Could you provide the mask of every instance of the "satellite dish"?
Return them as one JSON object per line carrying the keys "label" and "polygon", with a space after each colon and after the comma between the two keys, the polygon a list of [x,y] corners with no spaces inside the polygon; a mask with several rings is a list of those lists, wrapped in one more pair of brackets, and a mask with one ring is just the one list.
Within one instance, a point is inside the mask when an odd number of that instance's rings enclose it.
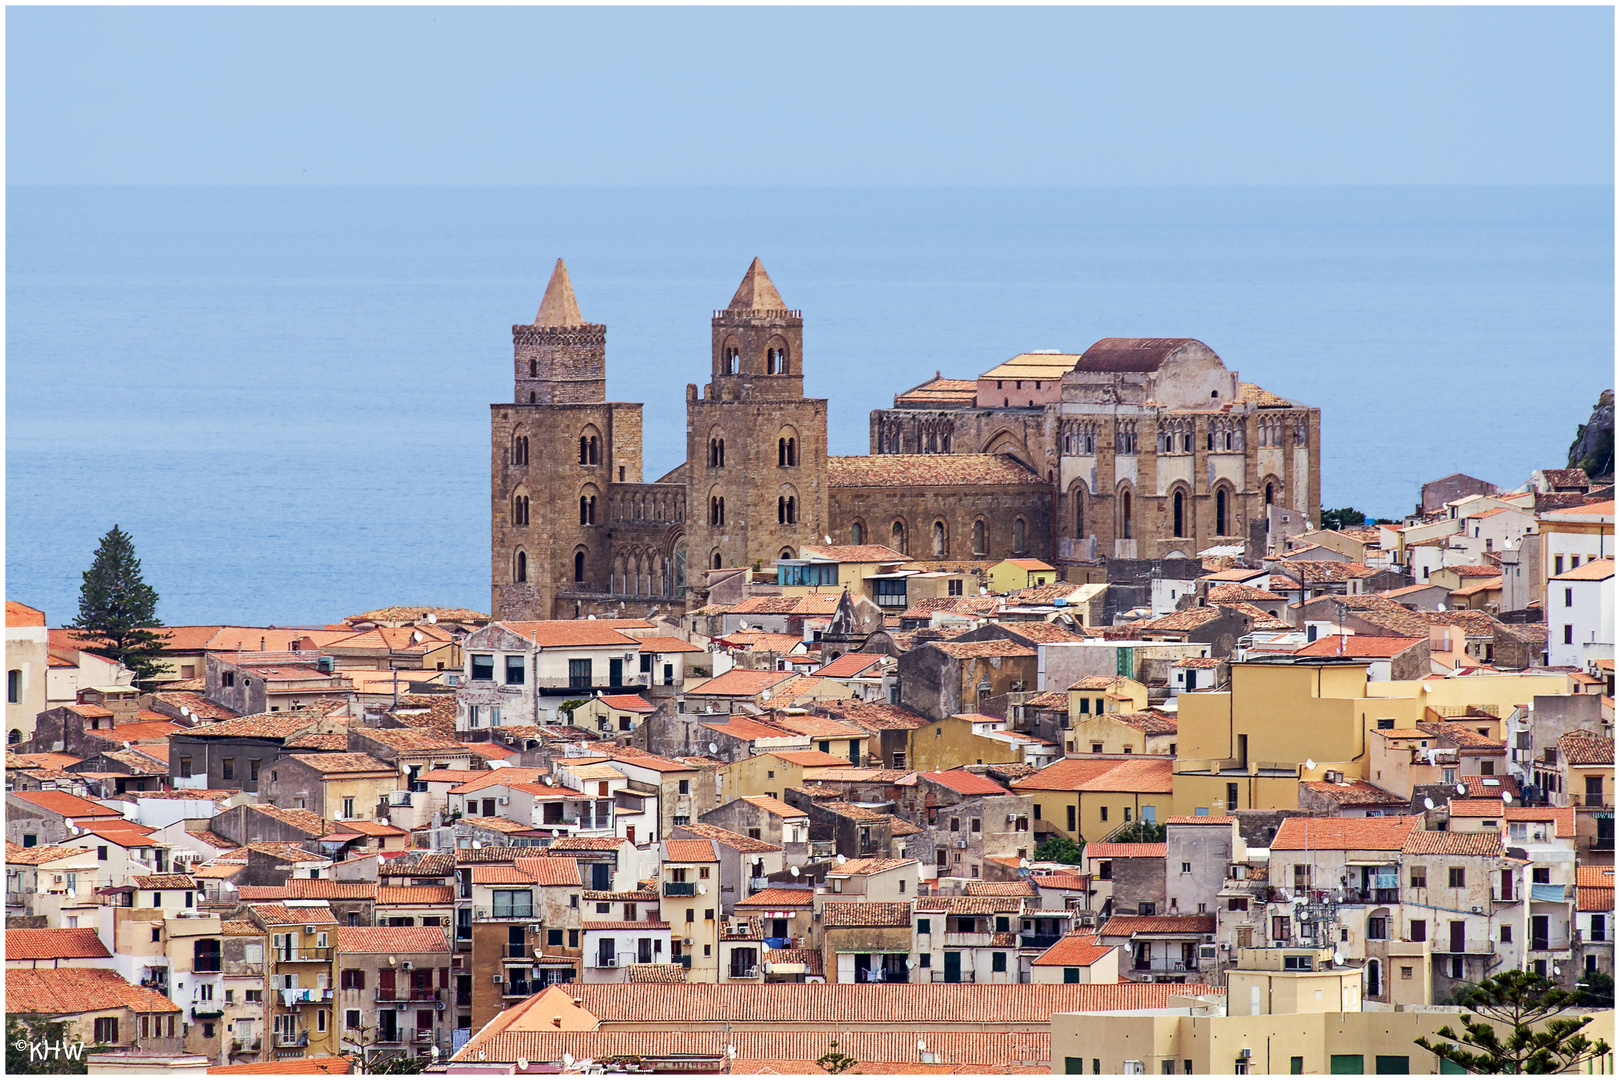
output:
{"label": "satellite dish", "polygon": [[1431,810],[1435,808],[1433,798],[1425,797],[1424,802],[1425,809]]}
{"label": "satellite dish", "polygon": [[1308,770],[1314,770],[1316,767],[1314,760],[1307,758],[1304,763],[1305,768]]}
{"label": "satellite dish", "polygon": [[1468,791],[1466,784],[1458,783],[1456,787],[1456,791],[1458,795],[1466,795]]}
{"label": "satellite dish", "polygon": [[833,541],[830,535],[824,535],[824,543],[831,545]]}
{"label": "satellite dish", "polygon": [[437,618],[436,614],[431,612],[427,614],[426,619],[428,623],[433,624],[437,623]]}
{"label": "satellite dish", "polygon": [[1555,975],[1561,975],[1561,969],[1556,963],[1553,967],[1553,971]]}
{"label": "satellite dish", "polygon": [[717,744],[711,741],[708,745],[708,750],[710,754],[717,753],[718,749]]}
{"label": "satellite dish", "polygon": [[1344,959],[1342,952],[1336,948],[1333,954],[1333,961],[1336,966],[1343,965]]}
{"label": "satellite dish", "polygon": [[191,715],[191,711],[188,706],[181,706],[180,712],[183,717]]}
{"label": "satellite dish", "polygon": [[[564,1065],[570,1067],[575,1063],[575,1059],[571,1053],[565,1051],[562,1057]],[[519,1069],[526,1068],[526,1064],[523,1061],[523,1059],[519,1059]]]}
{"label": "satellite dish", "polygon": [[397,967],[397,959],[393,956],[389,956],[389,967]]}
{"label": "satellite dish", "polygon": [[800,876],[800,871],[798,866],[792,866],[789,871],[792,876],[796,878],[796,877]]}
{"label": "satellite dish", "polygon": [[731,1044],[727,1044],[726,1051],[728,1058],[735,1059],[737,1056],[737,1051],[735,1046]]}
{"label": "satellite dish", "polygon": [[1445,602],[1440,602],[1437,606],[1437,611],[1443,612],[1447,610]]}
{"label": "satellite dish", "polygon": [[837,855],[837,856],[835,861],[837,865],[843,865],[847,860],[845,856],[841,854]]}
{"label": "satellite dish", "polygon": [[[529,1064],[527,1059],[523,1057],[519,1057],[516,1062],[516,1064],[518,1071],[523,1072],[527,1071]],[[565,1058],[569,1056],[565,1053]]]}
{"label": "satellite dish", "polygon": [[411,637],[412,643],[419,643],[424,639],[424,635],[419,631],[413,631]]}
{"label": "satellite dish", "polygon": [[915,967],[915,963],[912,959],[908,958],[906,961],[906,966],[909,971]]}
{"label": "satellite dish", "polygon": [[698,885],[698,890],[697,890],[700,895],[706,895],[707,889],[706,884],[700,883]]}
{"label": "satellite dish", "polygon": [[920,1051],[926,1051],[927,1048],[925,1040],[919,1039],[917,1042],[917,1049]]}
{"label": "satellite dish", "polygon": [[1502,800],[1505,804],[1511,804],[1513,797],[1510,792],[1504,791],[1501,796]]}

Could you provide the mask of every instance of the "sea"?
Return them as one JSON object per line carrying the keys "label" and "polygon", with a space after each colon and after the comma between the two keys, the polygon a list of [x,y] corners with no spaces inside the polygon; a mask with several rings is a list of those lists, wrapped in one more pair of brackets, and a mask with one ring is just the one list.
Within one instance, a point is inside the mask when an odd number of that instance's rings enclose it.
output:
{"label": "sea", "polygon": [[609,398],[645,403],[645,476],[653,479],[682,460],[684,388],[709,372],[709,322],[758,255],[788,304],[804,311],[806,393],[828,399],[833,454],[867,453],[869,412],[938,372],[967,379],[1024,350],[1080,351],[1105,336],[1198,337],[1250,382],[1322,410],[1322,503],[1392,518],[1412,511],[1422,482],[1460,470],[1510,488],[1539,467],[1558,467],[1601,391],[1614,385],[1614,196],[1612,187],[682,189],[626,188],[8,188],[6,212],[6,596],[44,609],[51,626],[70,622],[97,539],[116,523],[132,535],[167,624],[320,624],[388,604],[489,606],[489,404],[511,396],[511,325],[532,321],[555,259],[565,257],[584,316],[607,325]]}

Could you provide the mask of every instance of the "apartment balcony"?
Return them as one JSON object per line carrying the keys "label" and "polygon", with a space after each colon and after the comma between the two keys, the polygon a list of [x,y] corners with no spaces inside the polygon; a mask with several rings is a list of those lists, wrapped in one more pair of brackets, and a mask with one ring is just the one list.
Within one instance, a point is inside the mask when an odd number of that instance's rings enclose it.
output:
{"label": "apartment balcony", "polygon": [[526,998],[536,991],[531,989],[531,985],[538,986],[527,981],[509,981],[503,987],[502,998]]}
{"label": "apartment balcony", "polygon": [[598,956],[590,959],[587,966],[597,969],[613,969],[622,966],[616,956]]}
{"label": "apartment balcony", "polygon": [[749,888],[751,892],[759,892],[771,887],[772,883],[768,877],[754,877],[749,879]]}
{"label": "apartment balcony", "polygon": [[1599,852],[1613,852],[1615,848],[1613,837],[1603,837],[1593,836],[1588,839],[1587,844],[1588,851]]}
{"label": "apartment balcony", "polygon": [[930,968],[929,973],[931,982],[938,983],[952,982],[963,983],[975,983],[975,973],[970,970],[960,971],[955,979],[947,978],[947,974],[944,970]]}
{"label": "apartment balcony", "polygon": [[1138,961],[1133,961],[1130,970],[1132,974],[1166,975],[1177,974],[1195,973],[1200,969],[1196,962],[1191,964],[1179,959],[1174,960],[1158,958],[1154,958],[1145,964]]}
{"label": "apartment balcony", "polygon": [[412,1040],[415,1045],[422,1045],[434,1042],[434,1032],[430,1029],[417,1029]]}
{"label": "apartment balcony", "polygon": [[262,1040],[256,1037],[250,1040],[233,1040],[230,1054],[255,1053],[262,1049]]}
{"label": "apartment balcony", "polygon": [[1057,943],[1063,935],[1057,934],[1043,934],[1028,932],[1020,933],[1019,947],[1025,949],[1046,949]]}
{"label": "apartment balcony", "polygon": [[993,944],[993,934],[989,932],[948,932],[944,934],[944,947],[948,948],[957,947],[987,947]]}
{"label": "apartment balcony", "polygon": [[664,896],[697,896],[697,884],[693,882],[664,882],[662,891]]}
{"label": "apartment balcony", "polygon": [[1498,887],[1492,890],[1492,903],[1508,904],[1519,903],[1523,900],[1522,890],[1504,891]]}
{"label": "apartment balcony", "polygon": [[276,1032],[274,1036],[275,1047],[282,1048],[303,1047],[308,1045],[309,1036],[307,1031],[295,1033]]}
{"label": "apartment balcony", "polygon": [[528,960],[531,955],[531,950],[529,946],[522,944],[515,944],[509,943],[504,946],[503,957],[506,959],[513,959]]}
{"label": "apartment balcony", "polygon": [[689,970],[692,966],[693,959],[690,953],[672,957],[671,962],[679,964]]}
{"label": "apartment balcony", "polygon": [[811,858],[833,858],[836,854],[836,842],[830,841],[826,842],[810,841],[809,846]]}
{"label": "apartment balcony", "polygon": [[1611,795],[1592,793],[1578,793],[1571,797],[1574,805],[1581,808],[1587,809],[1610,810],[1614,809],[1614,800]]}
{"label": "apartment balcony", "polygon": [[463,991],[457,990],[455,997],[455,1003],[457,1008],[470,1008],[472,1003],[472,996],[470,991]]}
{"label": "apartment balcony", "polygon": [[1567,936],[1563,938],[1542,938],[1532,937],[1530,944],[1530,953],[1547,953],[1556,956],[1569,956],[1572,951],[1572,940]]}
{"label": "apartment balcony", "polygon": [[435,1002],[441,1000],[441,991],[435,989],[399,988],[392,989],[384,988],[378,988],[375,993],[375,1001],[384,1003],[395,1002]]}
{"label": "apartment balcony", "polygon": [[330,962],[333,954],[333,948],[322,948],[283,949],[271,953],[271,959],[278,963]]}

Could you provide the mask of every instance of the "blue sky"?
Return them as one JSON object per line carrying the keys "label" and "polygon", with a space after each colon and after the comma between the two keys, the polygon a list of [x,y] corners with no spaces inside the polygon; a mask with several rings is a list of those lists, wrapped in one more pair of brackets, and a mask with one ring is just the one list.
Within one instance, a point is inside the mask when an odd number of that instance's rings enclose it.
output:
{"label": "blue sky", "polygon": [[1614,153],[1612,8],[548,8],[168,8],[12,7],[7,10],[7,181],[12,184],[848,185],[1611,184]]}

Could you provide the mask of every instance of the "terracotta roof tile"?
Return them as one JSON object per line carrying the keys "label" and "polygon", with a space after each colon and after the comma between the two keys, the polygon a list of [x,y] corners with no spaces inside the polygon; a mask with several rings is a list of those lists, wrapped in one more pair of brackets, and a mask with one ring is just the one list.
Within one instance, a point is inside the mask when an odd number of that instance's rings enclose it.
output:
{"label": "terracotta roof tile", "polygon": [[1295,655],[1313,657],[1346,656],[1356,658],[1379,659],[1392,658],[1414,647],[1426,644],[1428,638],[1400,637],[1387,637],[1357,634],[1341,636],[1335,635],[1321,638],[1295,651]]}
{"label": "terracotta roof tile", "polygon": [[935,913],[962,916],[987,916],[1022,911],[1029,896],[1021,893],[1013,895],[926,896],[918,898],[915,903],[916,914]]}
{"label": "terracotta roof tile", "polygon": [[530,641],[540,648],[598,647],[623,646],[627,649],[639,649],[638,642],[615,629],[604,621],[582,619],[578,620],[504,621],[495,624]]}
{"label": "terracotta roof tile", "polygon": [[664,842],[665,861],[679,863],[706,863],[719,861],[711,840],[704,839],[671,839]]}
{"label": "terracotta roof tile", "polygon": [[751,853],[759,853],[781,851],[781,847],[709,824],[694,823],[686,825],[675,826],[677,830],[696,835],[696,837],[714,841],[740,852]]}
{"label": "terracotta roof tile", "polygon": [[406,886],[394,886],[378,885],[376,896],[378,906],[424,904],[442,905],[454,903],[454,890],[449,886],[418,885]]}
{"label": "terracotta roof tile", "polygon": [[736,902],[738,907],[756,907],[769,909],[811,906],[814,900],[813,890],[809,887],[801,888],[792,888],[784,886],[772,886]]}
{"label": "terracotta roof tile", "polygon": [[182,1010],[157,990],[132,985],[110,968],[8,969],[5,980],[7,1013],[39,1013],[49,1015],[68,1015],[109,1009],[128,1008],[138,1013],[176,1013]]}
{"label": "terracotta roof tile", "polygon": [[928,643],[929,647],[936,648],[955,659],[1003,657],[1033,657],[1037,655],[1034,649],[1008,640],[996,641],[963,642],[955,641],[937,641]]}
{"label": "terracotta roof tile", "polygon": [[1571,731],[1559,738],[1559,750],[1568,764],[1580,766],[1601,765],[1614,765],[1614,737],[1601,737],[1587,731]]}
{"label": "terracotta roof tile", "polygon": [[1293,817],[1284,819],[1270,846],[1270,850],[1376,850],[1399,851],[1413,831],[1420,827],[1421,817],[1409,816],[1371,818],[1315,818]]}
{"label": "terracotta roof tile", "polygon": [[292,754],[286,756],[323,774],[379,772],[397,775],[397,768],[364,753],[321,753],[317,754]]}
{"label": "terracotta roof tile", "polygon": [[16,601],[6,600],[6,626],[11,627],[45,627],[46,623],[45,614],[41,611]]}
{"label": "terracotta roof tile", "polygon": [[722,696],[729,697],[756,697],[765,691],[797,678],[793,672],[762,671],[734,668],[718,676],[695,686],[688,686],[685,693],[689,696],[702,697]]}
{"label": "terracotta roof tile", "polygon": [[25,792],[9,792],[14,797],[71,820],[90,818],[122,818],[121,811],[97,802],[60,791],[29,791]]}
{"label": "terracotta roof tile", "polygon": [[1358,781],[1346,783],[1331,783],[1323,781],[1307,781],[1300,784],[1302,788],[1315,792],[1328,801],[1340,806],[1366,806],[1408,805],[1408,801],[1365,781]]}
{"label": "terracotta roof tile", "polygon": [[1212,915],[1116,916],[1110,918],[1098,933],[1098,937],[1131,936],[1137,934],[1203,934],[1214,933],[1216,929],[1216,918]]}
{"label": "terracotta roof tile", "polygon": [[827,462],[828,486],[834,488],[871,487],[950,487],[1021,486],[1042,484],[1041,479],[1009,454],[947,454],[897,455],[883,454],[858,457],[828,457]]}
{"label": "terracotta roof tile", "polygon": [[440,953],[449,953],[450,946],[443,927],[436,926],[338,926],[337,950],[343,954]]}
{"label": "terracotta roof tile", "polygon": [[1031,962],[1036,966],[1088,966],[1108,956],[1116,947],[1099,945],[1095,934],[1067,934]]}
{"label": "terracotta roof tile", "polygon": [[783,801],[769,796],[742,796],[740,800],[778,817],[788,818],[807,817],[807,812]]}
{"label": "terracotta roof tile", "polygon": [[348,1075],[351,1071],[350,1059],[339,1054],[309,1058],[297,1058],[223,1066],[210,1066],[208,1074],[239,1075]]}
{"label": "terracotta roof tile", "polygon": [[1402,849],[1403,854],[1418,855],[1502,856],[1503,852],[1502,836],[1498,831],[1464,832],[1416,830],[1408,838]]}
{"label": "terracotta roof tile", "polygon": [[1167,857],[1167,843],[1152,843],[1093,842],[1084,848],[1084,857],[1088,859],[1161,858]]}
{"label": "terracotta roof tile", "polygon": [[6,961],[25,960],[108,958],[112,956],[93,928],[50,928],[46,929],[6,929]]}
{"label": "terracotta roof tile", "polygon": [[824,929],[864,927],[910,927],[912,910],[910,903],[898,902],[830,901],[824,904],[822,922]]}
{"label": "terracotta roof tile", "polygon": [[188,737],[212,738],[243,737],[287,739],[319,723],[319,717],[310,711],[284,712],[252,714],[208,724],[197,725],[187,731]]}
{"label": "terracotta roof tile", "polygon": [[1012,794],[1005,787],[986,776],[958,768],[942,772],[930,772],[918,773],[918,778],[931,781],[964,795],[1007,795]]}

